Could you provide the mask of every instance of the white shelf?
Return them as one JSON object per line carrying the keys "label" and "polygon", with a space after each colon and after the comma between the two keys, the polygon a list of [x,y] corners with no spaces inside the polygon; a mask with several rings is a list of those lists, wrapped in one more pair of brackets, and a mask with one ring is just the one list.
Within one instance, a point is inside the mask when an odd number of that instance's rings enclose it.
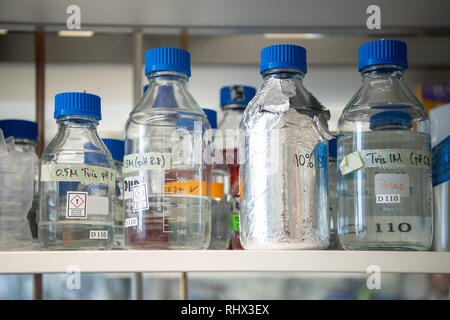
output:
{"label": "white shelf", "polygon": [[409,273],[450,273],[450,252],[410,252],[356,251],[237,251],[227,250],[225,251],[56,251],[0,252],[0,273],[65,273],[71,265],[79,267],[81,272],[101,272],[105,273],[138,272],[287,272],[305,272],[366,273],[368,266],[377,265],[382,272]]}

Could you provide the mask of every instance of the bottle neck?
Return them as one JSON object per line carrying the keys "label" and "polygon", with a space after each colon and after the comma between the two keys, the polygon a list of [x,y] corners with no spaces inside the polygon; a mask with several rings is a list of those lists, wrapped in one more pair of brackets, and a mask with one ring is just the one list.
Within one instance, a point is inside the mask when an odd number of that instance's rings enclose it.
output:
{"label": "bottle neck", "polygon": [[22,138],[14,138],[14,142],[15,148],[17,151],[28,152],[36,153],[36,149],[37,143],[36,141]]}
{"label": "bottle neck", "polygon": [[245,111],[246,105],[238,104],[228,104],[230,105],[225,105],[222,107],[224,111],[230,111],[241,112],[243,113]]}
{"label": "bottle neck", "polygon": [[402,81],[404,76],[405,69],[397,65],[384,64],[382,65],[375,65],[369,66],[361,70],[361,74],[363,78],[363,82],[365,83],[373,81],[391,81],[389,82]]}
{"label": "bottle neck", "polygon": [[294,79],[299,81],[302,82],[305,75],[306,74],[302,71],[298,69],[290,68],[276,68],[272,69],[269,69],[264,72],[262,76],[263,76],[263,80],[265,81],[269,79]]}
{"label": "bottle neck", "polygon": [[168,86],[170,85],[177,86],[187,87],[188,78],[186,74],[184,73],[173,71],[156,71],[158,72],[153,72],[147,75],[149,82],[149,90],[153,86],[163,85]]}
{"label": "bottle neck", "polygon": [[96,130],[96,129],[98,125],[98,121],[94,118],[89,116],[81,115],[68,115],[66,116],[62,116],[57,119],[57,124],[58,124],[60,128],[76,129],[91,130]]}

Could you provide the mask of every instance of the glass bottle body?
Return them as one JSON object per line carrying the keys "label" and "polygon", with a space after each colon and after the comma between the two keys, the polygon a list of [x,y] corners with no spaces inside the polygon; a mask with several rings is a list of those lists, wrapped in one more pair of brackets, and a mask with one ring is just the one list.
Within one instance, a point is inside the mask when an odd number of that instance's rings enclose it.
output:
{"label": "glass bottle body", "polygon": [[242,184],[240,226],[240,237],[242,246],[246,249],[323,249],[328,247],[329,241],[327,192],[327,126],[320,117],[322,110],[314,110],[316,104],[311,100],[312,95],[304,88],[302,81],[304,73],[296,69],[272,69],[264,73],[264,84],[247,108],[241,121],[240,154],[240,183]]}
{"label": "glass bottle body", "polygon": [[30,225],[30,228],[33,239],[37,240],[37,213],[39,202],[39,159],[36,153],[36,146],[37,146],[36,142],[32,140],[26,139],[16,138],[18,139],[14,139],[15,147],[16,151],[26,152],[32,154],[35,158],[34,184],[34,190],[33,197],[32,206],[27,216],[28,221]]}
{"label": "glass bottle body", "polygon": [[211,233],[211,200],[209,196],[211,166],[204,162],[203,153],[208,152],[211,139],[208,135],[209,124],[204,114],[187,89],[187,77],[182,73],[171,71],[160,71],[149,74],[149,88],[131,113],[125,127],[125,151],[124,166],[125,190],[124,195],[125,217],[125,235],[127,247],[135,249],[206,249],[209,245]]}
{"label": "glass bottle body", "polygon": [[124,198],[124,179],[122,171],[123,163],[119,161],[115,160],[114,161],[116,176],[115,192],[114,205],[114,246],[112,246],[116,249],[122,249],[125,247],[124,230],[123,221],[124,223],[124,208],[123,204]]}
{"label": "glass bottle body", "polygon": [[113,242],[113,218],[114,184],[115,178],[113,161],[109,152],[99,137],[96,130],[98,122],[94,118],[83,116],[63,116],[58,119],[58,133],[46,148],[41,158],[40,169],[41,175],[39,193],[40,202],[38,232],[38,238],[42,249],[69,250],[106,249],[111,247]]}
{"label": "glass bottle body", "polygon": [[338,175],[339,204],[338,227],[340,242],[344,249],[357,250],[429,250],[432,239],[432,213],[430,123],[427,115],[422,105],[403,82],[404,69],[395,65],[379,65],[368,67],[362,70],[363,84],[344,110],[339,122],[338,153],[337,163],[347,162],[350,154],[356,155],[357,162],[361,164],[349,170],[341,166]]}
{"label": "glass bottle body", "polygon": [[239,130],[239,125],[245,110],[245,106],[233,104],[224,107],[224,115],[222,120],[218,126],[222,133],[223,139],[222,151],[223,155],[224,163],[228,166],[230,174],[231,192],[232,197],[233,197],[231,205],[232,209],[231,224],[231,247],[234,249],[243,249],[240,243],[239,226],[239,209],[240,205],[239,190],[239,173],[238,152]]}
{"label": "glass bottle body", "polygon": [[230,175],[228,167],[225,165],[216,165],[213,165],[211,177],[211,213],[212,217],[211,240],[209,249],[224,250],[229,248],[231,232],[230,234],[231,205],[230,182]]}
{"label": "glass bottle body", "polygon": [[337,163],[335,157],[329,156],[328,167],[328,192],[329,214],[330,238],[330,249],[340,249],[339,241],[337,229],[338,202],[337,185],[338,181],[337,174]]}

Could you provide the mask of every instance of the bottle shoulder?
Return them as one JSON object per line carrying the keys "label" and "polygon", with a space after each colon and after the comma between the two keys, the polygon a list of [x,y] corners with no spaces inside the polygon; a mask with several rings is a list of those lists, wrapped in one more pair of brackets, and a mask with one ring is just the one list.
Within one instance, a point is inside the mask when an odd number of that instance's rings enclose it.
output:
{"label": "bottle shoulder", "polygon": [[82,131],[76,130],[74,133],[69,130],[60,130],[47,146],[44,151],[41,157],[41,164],[87,164],[101,166],[110,168],[114,168],[114,162],[107,148],[99,137],[96,131]]}
{"label": "bottle shoulder", "polygon": [[428,115],[423,105],[406,85],[402,81],[394,80],[392,81],[380,81],[383,83],[373,83],[373,81],[363,84],[354,95],[344,109],[338,121],[338,129],[339,133],[357,130],[368,131],[373,130],[373,119],[382,117],[382,112],[387,117],[384,121],[388,121],[389,117],[395,117],[397,123],[399,117],[406,120],[412,124],[408,126],[414,131],[429,132],[430,128],[430,123]]}

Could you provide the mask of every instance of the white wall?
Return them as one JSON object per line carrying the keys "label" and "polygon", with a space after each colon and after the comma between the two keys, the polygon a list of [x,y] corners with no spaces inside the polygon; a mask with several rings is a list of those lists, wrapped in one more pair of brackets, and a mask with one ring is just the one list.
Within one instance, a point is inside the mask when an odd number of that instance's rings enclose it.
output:
{"label": "white wall", "polygon": [[[100,95],[102,99],[102,115],[103,119],[99,127],[99,132],[109,136],[120,135],[132,106],[132,70],[131,65],[109,64],[48,64],[46,68],[45,98],[46,102],[46,144],[53,137],[56,131],[56,124],[53,118],[54,102],[54,94],[65,91],[85,91]],[[310,66],[305,79],[305,86],[326,106],[330,109],[332,116],[330,123],[330,129],[335,130],[337,120],[343,108],[360,85],[360,76],[355,67],[351,66]],[[33,64],[0,63],[0,119],[16,118],[35,121],[35,89],[34,85],[35,75]],[[190,83],[191,91],[201,106],[219,111],[219,88],[225,85],[236,84],[246,84],[258,87],[262,84],[257,65],[245,66],[193,65]],[[408,70],[406,80],[412,86],[426,82],[450,82],[450,70],[428,69],[414,69]]]}

